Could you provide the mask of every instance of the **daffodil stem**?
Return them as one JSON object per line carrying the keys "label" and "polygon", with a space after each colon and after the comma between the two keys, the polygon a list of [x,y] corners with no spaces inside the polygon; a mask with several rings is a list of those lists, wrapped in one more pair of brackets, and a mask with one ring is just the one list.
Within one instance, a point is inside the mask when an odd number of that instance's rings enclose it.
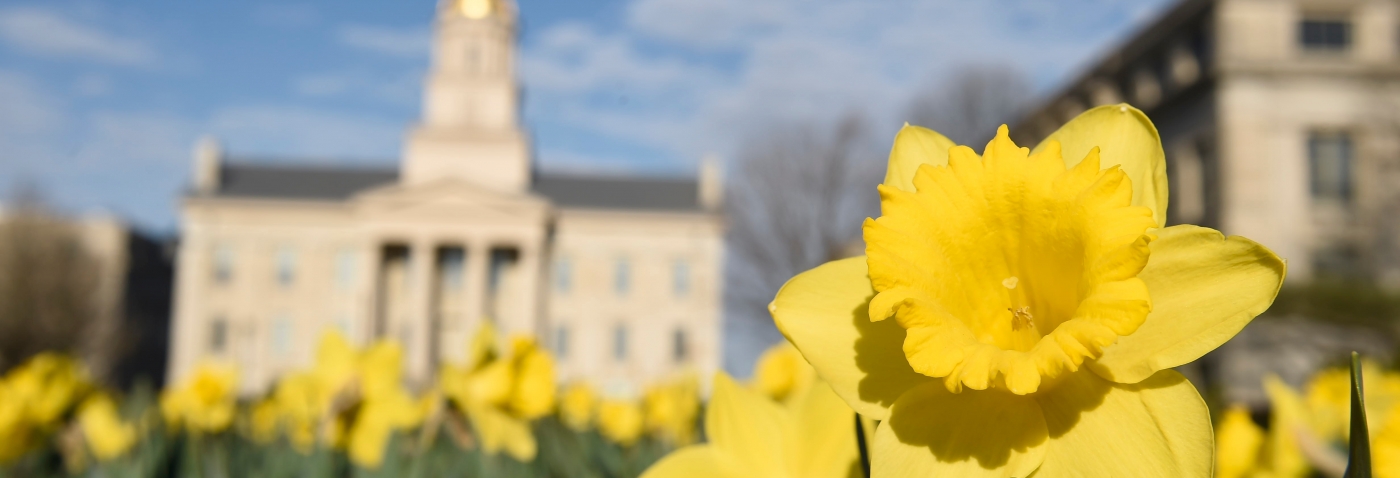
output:
{"label": "daffodil stem", "polygon": [[1343,478],[1368,478],[1372,477],[1369,436],[1364,399],[1364,388],[1361,364],[1357,353],[1353,352],[1351,358],[1351,377],[1352,381],[1351,394],[1349,453],[1348,464]]}
{"label": "daffodil stem", "polygon": [[871,469],[866,436],[861,417],[859,414],[854,414],[855,419],[854,421],[861,468],[863,477],[870,478]]}

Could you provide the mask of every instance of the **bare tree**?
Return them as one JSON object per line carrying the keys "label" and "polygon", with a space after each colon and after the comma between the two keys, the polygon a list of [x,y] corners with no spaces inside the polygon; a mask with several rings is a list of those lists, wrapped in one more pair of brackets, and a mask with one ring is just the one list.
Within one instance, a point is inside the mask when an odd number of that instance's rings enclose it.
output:
{"label": "bare tree", "polygon": [[760,132],[744,141],[728,193],[727,210],[729,225],[725,297],[729,321],[726,332],[726,368],[740,375],[747,374],[755,358],[767,345],[782,340],[766,308],[778,290],[790,277],[830,260],[863,253],[860,228],[863,218],[878,215],[878,196],[875,187],[883,177],[884,154],[869,141],[864,120],[857,115],[849,115],[832,125],[780,125]]}
{"label": "bare tree", "polygon": [[908,122],[936,130],[959,144],[968,145],[979,151],[993,137],[998,126],[1015,121],[1016,116],[1032,97],[1032,85],[1019,70],[1006,66],[988,64],[964,66],[956,69],[931,89],[913,99],[908,112]]}
{"label": "bare tree", "polygon": [[13,366],[42,351],[80,352],[96,313],[95,294],[98,281],[95,261],[86,251],[78,234],[70,224],[66,224],[49,213],[34,193],[20,193],[0,218],[0,371]]}

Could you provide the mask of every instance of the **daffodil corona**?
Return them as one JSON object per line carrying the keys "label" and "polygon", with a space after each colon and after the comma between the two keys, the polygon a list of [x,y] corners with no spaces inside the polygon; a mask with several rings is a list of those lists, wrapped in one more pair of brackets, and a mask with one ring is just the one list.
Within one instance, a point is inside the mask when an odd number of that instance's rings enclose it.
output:
{"label": "daffodil corona", "polygon": [[896,138],[881,195],[882,216],[864,223],[867,256],[835,261],[799,275],[784,286],[770,308],[779,327],[840,396],[859,413],[883,421],[872,442],[872,476],[1173,476],[1209,476],[1213,449],[1208,412],[1197,391],[1171,368],[1194,360],[1229,339],[1273,301],[1284,275],[1284,263],[1267,249],[1249,240],[1190,225],[1165,227],[1167,192],[1164,157],[1156,130],[1142,113],[1124,104],[1092,109],[1070,122],[1033,150],[1016,146],[1004,125],[980,155],[927,129],[907,125]]}

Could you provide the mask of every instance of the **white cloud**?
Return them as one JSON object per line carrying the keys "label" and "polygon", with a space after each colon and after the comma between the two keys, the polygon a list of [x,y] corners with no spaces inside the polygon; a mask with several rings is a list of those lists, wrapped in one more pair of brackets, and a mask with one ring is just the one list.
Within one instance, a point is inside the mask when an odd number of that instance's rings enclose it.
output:
{"label": "white cloud", "polygon": [[103,31],[96,27],[80,23],[48,10],[29,7],[15,7],[0,10],[0,40],[17,50],[33,55],[49,57],[82,59],[122,65],[144,65],[154,62],[157,56],[152,48],[144,42]]}
{"label": "white cloud", "polygon": [[337,31],[337,39],[344,45],[376,53],[405,58],[418,58],[425,57],[429,52],[431,37],[428,29],[419,27],[403,29],[364,25],[344,25]]}

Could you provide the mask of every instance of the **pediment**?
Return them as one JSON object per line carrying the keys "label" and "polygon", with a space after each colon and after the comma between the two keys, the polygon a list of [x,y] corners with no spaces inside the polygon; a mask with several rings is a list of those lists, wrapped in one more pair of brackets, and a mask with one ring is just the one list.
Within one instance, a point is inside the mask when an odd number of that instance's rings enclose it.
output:
{"label": "pediment", "polygon": [[396,184],[370,190],[358,195],[351,200],[358,214],[367,217],[382,217],[404,220],[422,219],[435,221],[452,220],[528,219],[545,214],[550,206],[547,200],[529,193],[515,193],[493,190],[460,179],[446,178],[419,184]]}

